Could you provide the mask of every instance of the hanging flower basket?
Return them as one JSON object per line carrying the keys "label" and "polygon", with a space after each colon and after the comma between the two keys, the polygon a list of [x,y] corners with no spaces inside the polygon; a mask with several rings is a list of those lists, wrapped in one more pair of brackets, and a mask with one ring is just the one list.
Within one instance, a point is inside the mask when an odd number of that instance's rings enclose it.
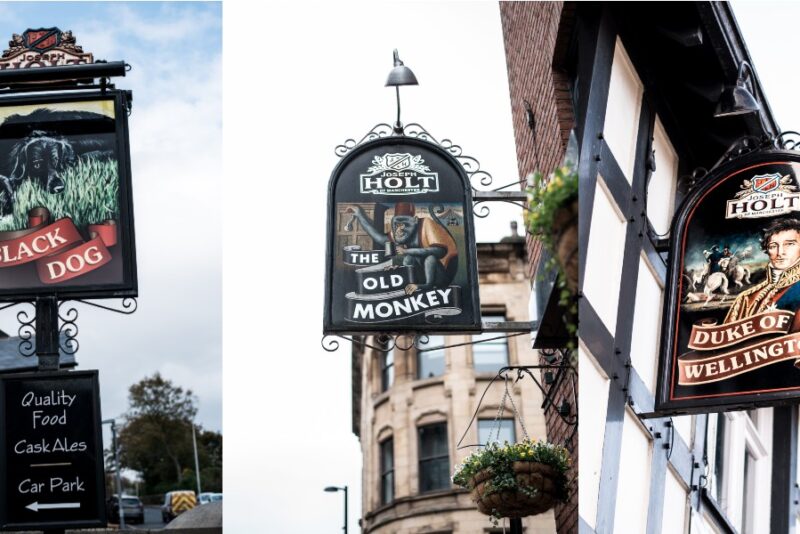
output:
{"label": "hanging flower basket", "polygon": [[501,517],[516,518],[543,513],[553,507],[558,500],[557,495],[557,482],[559,474],[553,467],[537,462],[525,462],[519,461],[512,464],[517,488],[513,490],[492,491],[492,480],[494,473],[492,469],[488,468],[480,472],[473,478],[471,494],[479,510],[486,515],[497,515]]}
{"label": "hanging flower basket", "polygon": [[564,272],[566,284],[571,292],[577,292],[578,286],[578,272],[579,268],[578,255],[578,225],[579,209],[577,196],[571,202],[563,206],[556,211],[553,218],[553,227],[555,235],[553,246],[555,255]]}
{"label": "hanging flower basket", "polygon": [[479,511],[496,519],[504,517],[516,518],[543,513],[551,508],[558,502],[565,502],[568,496],[566,473],[570,462],[568,452],[562,447],[540,441],[526,440],[520,443],[502,446],[493,443],[471,454],[456,470],[453,482],[470,490]]}
{"label": "hanging flower basket", "polygon": [[547,180],[539,172],[534,175],[533,184],[529,192],[530,197],[529,204],[528,225],[530,233],[538,238],[544,247],[555,259],[551,267],[557,267],[563,273],[568,288],[573,293],[577,291],[578,283],[578,176],[576,170],[568,165],[555,170]]}

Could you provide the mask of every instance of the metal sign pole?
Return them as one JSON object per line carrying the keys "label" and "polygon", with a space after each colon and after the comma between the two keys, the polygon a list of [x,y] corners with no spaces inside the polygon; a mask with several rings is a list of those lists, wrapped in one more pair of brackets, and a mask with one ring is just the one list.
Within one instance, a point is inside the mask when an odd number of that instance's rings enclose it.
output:
{"label": "metal sign pole", "polygon": [[510,534],[523,534],[522,520],[521,518],[510,518]]}
{"label": "metal sign pole", "polygon": [[116,473],[115,480],[116,478],[116,485],[118,497],[119,521],[119,527],[122,531],[125,527],[124,510],[123,506],[121,480],[121,468],[119,460],[116,433],[116,429],[115,420],[112,419],[111,423],[112,441],[112,445],[114,450],[114,454]]}
{"label": "metal sign pole", "polygon": [[[36,308],[36,353],[38,360],[37,371],[42,372],[59,370],[59,336],[58,313],[58,304],[56,296],[37,297],[35,304]],[[65,529],[45,529],[43,534],[65,534]]]}
{"label": "metal sign pole", "polygon": [[57,371],[59,368],[59,336],[58,313],[58,304],[56,296],[46,296],[44,297],[37,297],[35,305],[36,309],[36,353],[38,360],[38,371]]}

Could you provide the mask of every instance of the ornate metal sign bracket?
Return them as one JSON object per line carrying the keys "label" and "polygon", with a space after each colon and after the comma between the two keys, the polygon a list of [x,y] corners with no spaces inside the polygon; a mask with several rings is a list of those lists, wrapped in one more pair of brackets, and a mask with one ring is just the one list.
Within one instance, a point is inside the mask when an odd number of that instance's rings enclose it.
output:
{"label": "ornate metal sign bracket", "polygon": [[355,335],[324,335],[321,339],[321,347],[328,352],[334,352],[339,349],[340,344],[337,338],[345,340],[360,346],[369,348],[383,353],[387,353],[395,349],[406,351],[414,348],[419,352],[426,352],[464,346],[510,338],[525,334],[529,334],[538,329],[538,322],[503,321],[505,322],[484,322],[482,326],[483,333],[491,333],[506,334],[480,340],[422,348],[420,346],[428,344],[430,339],[429,335],[416,332],[409,332],[393,334],[379,334],[374,336],[377,343],[366,343],[365,336]]}
{"label": "ornate metal sign bracket", "polygon": [[76,299],[59,301],[56,296],[44,296],[32,301],[24,301],[9,303],[0,307],[0,311],[24,304],[34,306],[35,310],[22,310],[17,313],[19,344],[19,353],[25,357],[38,356],[40,370],[58,370],[59,353],[74,355],[79,349],[77,321],[80,313],[74,303],[80,303],[120,314],[131,315],[138,309],[138,300],[133,297],[124,297],[119,301],[120,307],[114,307],[87,300]]}

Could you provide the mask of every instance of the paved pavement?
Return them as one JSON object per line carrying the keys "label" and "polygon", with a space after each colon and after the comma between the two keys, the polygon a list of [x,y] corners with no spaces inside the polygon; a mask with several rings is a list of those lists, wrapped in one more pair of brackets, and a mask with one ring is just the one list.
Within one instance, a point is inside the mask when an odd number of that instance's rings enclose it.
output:
{"label": "paved pavement", "polygon": [[144,523],[140,525],[139,524],[133,525],[127,525],[125,526],[133,530],[159,530],[164,528],[165,524],[162,520],[160,506],[154,505],[146,505],[144,511]]}

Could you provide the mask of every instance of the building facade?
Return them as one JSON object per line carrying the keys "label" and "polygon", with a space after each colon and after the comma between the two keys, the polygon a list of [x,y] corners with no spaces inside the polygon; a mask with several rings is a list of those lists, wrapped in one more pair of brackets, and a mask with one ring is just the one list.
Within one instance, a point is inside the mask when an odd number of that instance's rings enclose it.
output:
{"label": "building facade", "polygon": [[[528,377],[516,382],[497,380],[487,389],[500,368],[509,365],[536,365],[539,361],[539,353],[531,349],[530,334],[508,336],[486,333],[478,336],[430,336],[414,344],[413,340],[400,338],[392,350],[381,350],[373,337],[353,344],[353,430],[359,437],[363,455],[361,530],[366,533],[416,534],[421,533],[457,534],[503,532],[501,524],[494,528],[488,517],[478,512],[468,491],[453,486],[451,479],[455,466],[480,444],[495,440],[513,442],[528,436],[534,439],[545,439],[547,434],[542,408],[543,396],[537,385]],[[526,274],[524,242],[521,238],[510,238],[494,244],[477,244],[482,321],[528,321],[529,280]],[[525,532],[531,534],[552,534],[555,530],[553,510],[523,520]],[[512,400],[502,402],[507,388]],[[513,416],[515,407],[520,418]]]}
{"label": "building facade", "polygon": [[712,169],[737,140],[745,136],[775,135],[778,130],[755,74],[751,80],[762,110],[754,114],[715,118],[715,108],[724,86],[733,84],[741,63],[750,59],[729,4],[703,2],[674,4],[583,4],[562,6],[551,64],[566,75],[573,103],[574,129],[579,147],[580,203],[580,388],[581,442],[579,531],[588,533],[789,532],[795,528],[797,413],[794,407],[669,417],[653,417],[668,245],[673,213],[698,177],[697,168]]}
{"label": "building facade", "polygon": [[[715,110],[724,87],[733,85],[744,61],[753,66],[729,3],[524,3],[510,2],[501,4],[520,175],[552,170],[562,160],[570,130],[577,140],[580,183],[580,323],[579,327],[580,415],[579,518],[575,526],[559,519],[558,532],[605,533],[794,533],[797,521],[797,406],[654,418],[659,344],[672,215],[704,171],[737,155],[728,149],[745,136],[774,137],[779,132],[755,72],[748,81],[761,109],[756,113],[717,118]],[[535,272],[540,264],[537,244],[529,239],[529,272]],[[551,424],[547,424],[551,440],[560,432]]]}

